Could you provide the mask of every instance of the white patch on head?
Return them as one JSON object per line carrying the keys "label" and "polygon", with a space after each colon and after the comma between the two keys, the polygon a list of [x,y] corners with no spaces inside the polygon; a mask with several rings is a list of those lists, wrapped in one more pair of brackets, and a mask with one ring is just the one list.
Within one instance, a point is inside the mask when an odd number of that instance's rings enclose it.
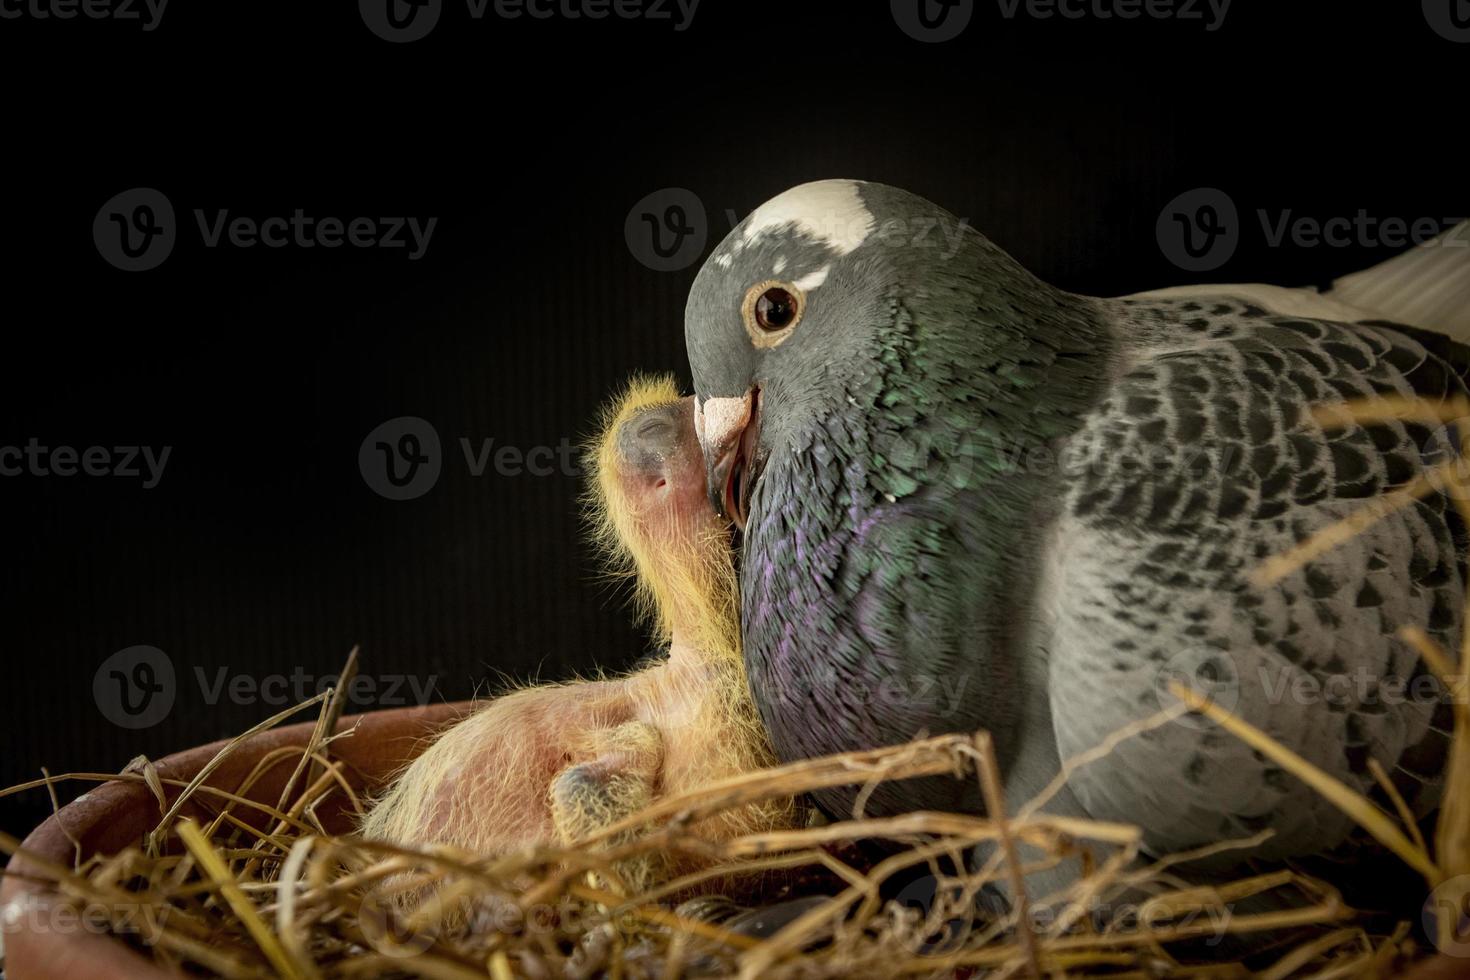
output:
{"label": "white patch on head", "polygon": [[778,255],[773,266],[773,274],[778,275],[783,272],[787,265],[787,258],[783,255]]}
{"label": "white patch on head", "polygon": [[741,241],[747,245],[772,231],[789,226],[824,243],[839,255],[846,255],[859,246],[873,230],[876,221],[864,204],[858,191],[861,182],[850,180],[825,180],[797,186],[768,201],[751,214],[741,235]]}
{"label": "white patch on head", "polygon": [[822,285],[826,280],[831,268],[830,263],[795,281],[794,285],[804,291],[811,291]]}

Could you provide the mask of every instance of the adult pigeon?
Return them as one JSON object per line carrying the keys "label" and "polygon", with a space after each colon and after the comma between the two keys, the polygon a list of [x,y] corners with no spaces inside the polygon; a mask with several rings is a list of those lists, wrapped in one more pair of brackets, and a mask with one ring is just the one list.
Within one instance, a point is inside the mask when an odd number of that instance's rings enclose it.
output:
{"label": "adult pigeon", "polygon": [[[1252,569],[1432,468],[1448,449],[1443,433],[1419,424],[1323,427],[1313,406],[1386,394],[1441,402],[1466,395],[1470,350],[1423,325],[1455,326],[1470,312],[1470,250],[1419,250],[1440,271],[1424,282],[1422,265],[1385,272],[1416,291],[1355,277],[1344,292],[1390,297],[1389,310],[1361,311],[1340,295],[1258,286],[1212,286],[1109,299],[1070,294],[1041,282],[966,223],[918,196],[876,183],[834,180],[799,186],[762,205],[729,234],[698,273],[687,304],[686,335],[711,493],[742,529],[743,646],[753,692],[778,754],[786,760],[899,742],[919,734],[986,728],[993,733],[1010,801],[1031,799],[1069,757],[1171,704],[1169,677],[1211,676],[1228,708],[1334,776],[1367,792],[1370,758],[1383,764],[1417,813],[1436,805],[1450,719],[1446,700],[1396,630],[1415,625],[1453,649],[1463,621],[1465,527],[1441,494],[1429,494],[1271,585],[1252,585]],[[1352,822],[1309,788],[1203,718],[1185,718],[1133,737],[1075,774],[1050,809],[1140,825],[1156,854],[1273,830],[1257,857],[1322,854],[1349,838]],[[881,786],[867,803],[868,812],[982,805],[972,786],[936,779]],[[828,811],[848,812],[855,794],[830,790],[817,798]]]}

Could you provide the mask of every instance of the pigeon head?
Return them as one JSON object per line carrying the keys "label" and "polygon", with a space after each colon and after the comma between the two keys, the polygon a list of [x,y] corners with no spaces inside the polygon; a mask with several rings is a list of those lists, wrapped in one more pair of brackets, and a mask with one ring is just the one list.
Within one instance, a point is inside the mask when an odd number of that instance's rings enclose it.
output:
{"label": "pigeon head", "polygon": [[706,461],[709,493],[715,506],[743,529],[764,467],[772,451],[795,444],[842,397],[852,379],[870,373],[893,331],[901,329],[898,297],[967,293],[987,258],[1008,263],[1007,274],[1033,279],[959,219],[916,195],[884,185],[850,180],[827,180],[796,186],[760,206],[726,237],[697,275],[686,308],[686,339],[697,398],[695,425]]}

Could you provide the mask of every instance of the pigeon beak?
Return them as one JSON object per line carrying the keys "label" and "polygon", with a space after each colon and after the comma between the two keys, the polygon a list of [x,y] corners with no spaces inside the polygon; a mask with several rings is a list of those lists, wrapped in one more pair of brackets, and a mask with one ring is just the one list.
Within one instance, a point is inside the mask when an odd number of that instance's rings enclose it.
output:
{"label": "pigeon beak", "polygon": [[705,459],[710,499],[717,511],[732,521],[743,531],[748,517],[748,505],[756,473],[755,452],[759,431],[759,390],[753,387],[739,397],[709,397],[700,405],[696,405],[695,428]]}

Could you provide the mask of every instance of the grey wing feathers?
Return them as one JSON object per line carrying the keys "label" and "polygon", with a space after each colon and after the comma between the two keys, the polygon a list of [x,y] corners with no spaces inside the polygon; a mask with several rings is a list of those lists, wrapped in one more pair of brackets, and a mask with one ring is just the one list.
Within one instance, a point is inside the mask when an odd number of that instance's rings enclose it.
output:
{"label": "grey wing feathers", "polygon": [[[1172,677],[1210,678],[1219,701],[1331,774],[1367,791],[1374,787],[1366,761],[1377,758],[1420,812],[1436,804],[1449,719],[1442,691],[1395,631],[1416,624],[1453,650],[1463,614],[1465,528],[1438,493],[1402,509],[1272,586],[1256,588],[1246,578],[1259,563],[1410,481],[1447,452],[1444,434],[1413,423],[1325,430],[1310,411],[1313,405],[1388,393],[1440,401],[1465,394],[1466,351],[1445,339],[1395,327],[1272,317],[1248,304],[1192,300],[1187,302],[1125,301],[1115,307],[1120,332],[1130,332],[1135,352],[1108,396],[1064,449],[1065,508],[1048,545],[1044,600],[1054,722],[1063,758],[1096,744],[1111,732],[1174,702],[1166,687]],[[1074,788],[1094,817],[1144,820],[1154,849],[1174,850],[1272,828],[1264,856],[1322,852],[1349,836],[1350,822],[1307,787],[1205,720],[1190,716],[1135,738],[1074,778]]]}

